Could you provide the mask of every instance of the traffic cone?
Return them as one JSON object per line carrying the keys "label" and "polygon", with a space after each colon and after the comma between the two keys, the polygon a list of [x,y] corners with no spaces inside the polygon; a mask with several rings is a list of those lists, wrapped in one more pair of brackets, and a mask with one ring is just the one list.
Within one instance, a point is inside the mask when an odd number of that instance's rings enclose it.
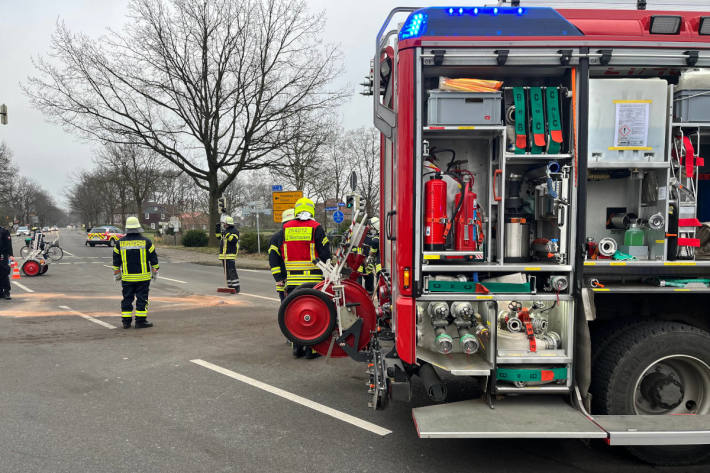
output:
{"label": "traffic cone", "polygon": [[16,260],[12,260],[12,272],[13,270],[12,279],[14,280],[18,280],[21,278],[19,269],[19,265]]}

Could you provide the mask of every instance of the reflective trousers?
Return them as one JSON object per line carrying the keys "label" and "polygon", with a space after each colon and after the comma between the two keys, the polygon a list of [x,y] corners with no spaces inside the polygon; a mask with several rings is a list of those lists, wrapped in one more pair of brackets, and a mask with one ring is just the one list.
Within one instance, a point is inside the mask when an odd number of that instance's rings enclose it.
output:
{"label": "reflective trousers", "polygon": [[136,299],[136,317],[147,317],[147,309],[149,292],[150,280],[146,281],[132,282],[122,281],[122,287],[123,299],[121,303],[122,317],[131,317],[133,310],[133,300]]}
{"label": "reflective trousers", "polygon": [[223,260],[223,266],[225,271],[227,287],[235,289],[238,293],[240,290],[240,283],[236,267],[236,261],[232,259],[228,260]]}

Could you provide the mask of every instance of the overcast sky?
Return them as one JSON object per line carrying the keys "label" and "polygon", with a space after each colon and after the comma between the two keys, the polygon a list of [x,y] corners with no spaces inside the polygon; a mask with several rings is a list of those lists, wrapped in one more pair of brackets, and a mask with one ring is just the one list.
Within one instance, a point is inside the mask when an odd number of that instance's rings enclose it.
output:
{"label": "overcast sky", "polygon": [[[0,127],[0,139],[6,142],[15,153],[15,161],[22,174],[35,180],[52,194],[60,204],[64,203],[64,192],[78,171],[92,166],[92,155],[97,145],[80,141],[57,126],[45,122],[44,117],[32,108],[18,86],[33,70],[31,58],[47,53],[51,34],[58,19],[64,20],[71,30],[83,32],[95,37],[101,35],[108,28],[120,29],[124,22],[127,0],[0,0],[0,102],[8,105],[10,125]],[[351,85],[354,96],[340,108],[344,126],[350,128],[372,125],[371,98],[359,95],[359,83],[368,71],[369,61],[373,54],[375,36],[388,12],[397,6],[471,5],[496,2],[447,1],[361,0],[306,0],[313,10],[325,10],[327,15],[325,42],[339,44],[344,54],[346,70],[341,83]],[[592,2],[546,2],[538,0],[522,0],[523,5],[566,5],[584,7],[619,4],[634,5],[634,0],[624,2],[608,0]],[[679,4],[701,6],[709,4],[707,0],[666,0],[657,2],[649,1],[649,5],[666,5],[669,9]]]}

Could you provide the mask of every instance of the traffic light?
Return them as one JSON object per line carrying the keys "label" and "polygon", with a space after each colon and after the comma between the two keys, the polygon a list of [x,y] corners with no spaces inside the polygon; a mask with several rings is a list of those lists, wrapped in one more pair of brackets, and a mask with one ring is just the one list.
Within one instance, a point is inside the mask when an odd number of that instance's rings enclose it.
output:
{"label": "traffic light", "polygon": [[360,205],[360,196],[356,194],[346,195],[346,207],[354,210],[352,211],[356,213],[359,209]]}
{"label": "traffic light", "polygon": [[218,209],[220,213],[225,213],[227,212],[226,203],[226,197],[223,196],[218,198]]}

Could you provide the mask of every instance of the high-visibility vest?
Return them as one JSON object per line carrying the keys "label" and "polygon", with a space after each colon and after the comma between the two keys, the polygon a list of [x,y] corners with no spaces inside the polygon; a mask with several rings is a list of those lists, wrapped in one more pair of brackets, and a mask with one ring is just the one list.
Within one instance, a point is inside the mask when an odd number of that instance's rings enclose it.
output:
{"label": "high-visibility vest", "polygon": [[319,223],[314,220],[293,220],[286,223],[283,228],[284,234],[284,238],[281,252],[287,273],[287,286],[296,286],[310,282],[317,282],[323,279],[322,273],[313,262],[317,257],[315,235],[316,228],[319,227]]}

